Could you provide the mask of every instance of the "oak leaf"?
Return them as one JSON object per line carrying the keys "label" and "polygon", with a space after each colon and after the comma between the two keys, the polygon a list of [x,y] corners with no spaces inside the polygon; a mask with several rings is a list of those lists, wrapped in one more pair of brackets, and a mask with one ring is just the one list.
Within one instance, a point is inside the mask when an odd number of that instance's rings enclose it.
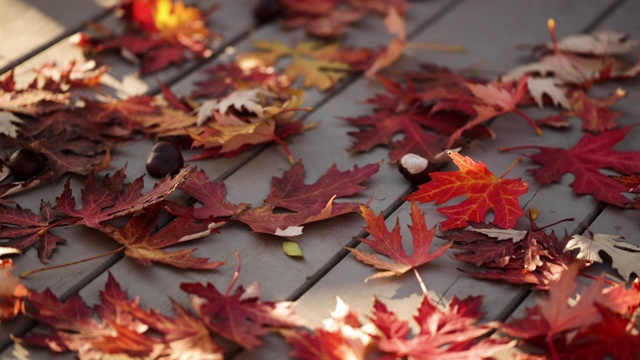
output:
{"label": "oak leaf", "polygon": [[214,285],[210,283],[204,285],[200,283],[181,283],[180,288],[192,296],[191,302],[196,312],[203,320],[208,328],[215,333],[237,343],[247,349],[254,349],[262,344],[261,337],[278,328],[291,328],[301,325],[301,321],[292,309],[293,303],[286,301],[277,302],[271,301],[261,301],[258,286],[255,282],[245,289],[243,286],[238,286],[235,291],[231,292],[238,278],[241,267],[240,257],[236,251],[235,255],[238,260],[238,268],[229,286],[224,294],[220,293]]}
{"label": "oak leaf", "polygon": [[439,225],[442,230],[465,227],[469,221],[481,222],[488,211],[493,208],[495,218],[493,223],[502,228],[513,228],[518,218],[523,215],[523,211],[518,202],[518,197],[528,192],[528,183],[519,179],[508,179],[498,178],[489,171],[483,163],[477,163],[467,157],[451,151],[449,155],[461,171],[455,172],[435,172],[430,174],[432,180],[426,184],[420,185],[417,191],[410,195],[408,199],[422,203],[434,201],[439,205],[459,196],[468,196],[461,204],[438,208],[438,211],[449,217]]}
{"label": "oak leaf", "polygon": [[579,251],[575,258],[586,261],[604,262],[600,254],[601,251],[608,255],[611,259],[612,266],[618,273],[623,278],[628,281],[634,272],[637,277],[640,273],[640,247],[633,245],[633,244],[615,240],[621,237],[617,235],[599,234],[589,233],[589,237],[581,235],[575,235],[566,243],[566,250],[573,250],[578,249]]}
{"label": "oak leaf", "polygon": [[377,252],[390,258],[392,262],[381,259],[375,255],[366,253],[357,249],[347,248],[360,261],[384,271],[368,277],[365,281],[378,278],[401,275],[433,260],[442,255],[449,248],[450,244],[442,246],[430,253],[430,248],[435,232],[435,227],[428,228],[424,215],[418,208],[416,204],[412,203],[411,213],[412,223],[409,227],[413,240],[413,253],[410,257],[403,248],[401,232],[398,218],[392,232],[388,229],[384,221],[384,214],[380,214],[376,217],[368,207],[361,205],[360,209],[363,217],[368,224],[363,228],[374,239],[358,238],[358,240],[366,244]]}
{"label": "oak leaf", "polygon": [[626,206],[630,201],[619,193],[628,191],[627,187],[601,173],[600,169],[609,169],[625,175],[640,172],[640,151],[618,151],[611,149],[614,145],[622,140],[633,128],[632,126],[604,132],[595,135],[586,134],[570,149],[536,146],[526,146],[503,150],[512,150],[533,148],[540,151],[527,157],[543,166],[527,170],[532,173],[536,181],[545,184],[553,182],[560,182],[564,174],[571,173],[576,177],[571,185],[575,194],[590,194],[598,200],[622,207]]}
{"label": "oak leaf", "polygon": [[207,258],[200,258],[192,257],[192,253],[197,249],[190,249],[168,252],[161,249],[177,244],[208,236],[224,223],[219,223],[200,221],[184,217],[179,217],[170,222],[155,233],[150,234],[155,226],[161,214],[162,204],[156,203],[146,207],[135,214],[122,229],[108,223],[98,224],[98,229],[124,246],[124,255],[146,266],[150,266],[153,262],[157,262],[180,268],[201,269],[211,270],[223,265],[225,262],[209,262]]}
{"label": "oak leaf", "polygon": [[515,343],[488,338],[478,341],[476,340],[491,331],[494,324],[475,325],[475,323],[484,315],[479,308],[482,304],[482,296],[472,296],[461,300],[454,297],[442,308],[432,301],[429,297],[425,296],[414,317],[420,331],[412,338],[408,338],[410,331],[410,326],[408,321],[401,320],[381,302],[377,298],[374,300],[372,320],[381,334],[375,341],[379,349],[396,357],[415,359],[444,359],[483,358],[488,357],[497,352],[512,347]]}

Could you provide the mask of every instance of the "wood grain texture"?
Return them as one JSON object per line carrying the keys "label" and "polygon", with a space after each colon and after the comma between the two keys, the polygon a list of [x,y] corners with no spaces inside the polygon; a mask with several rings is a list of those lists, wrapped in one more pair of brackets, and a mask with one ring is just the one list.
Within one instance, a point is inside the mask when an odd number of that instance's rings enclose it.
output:
{"label": "wood grain texture", "polygon": [[[365,316],[371,307],[373,294],[377,295],[403,318],[410,318],[420,300],[421,292],[413,273],[390,279],[364,281],[374,270],[358,262],[341,247],[362,233],[363,220],[356,213],[305,227],[303,235],[296,239],[305,255],[303,259],[288,258],[282,251],[280,238],[252,233],[244,224],[226,224],[219,233],[172,249],[199,247],[195,255],[228,262],[226,266],[210,272],[181,270],[158,265],[148,268],[117,256],[33,276],[24,281],[29,288],[39,290],[49,287],[59,296],[78,291],[90,303],[95,303],[110,271],[132,296],[140,296],[142,305],[171,314],[170,297],[186,306],[189,299],[179,288],[180,282],[211,282],[220,288],[226,288],[235,270],[233,251],[239,251],[244,267],[237,283],[247,285],[257,280],[264,299],[285,300],[299,297],[297,309],[311,327],[319,325],[335,305],[336,294]],[[518,44],[535,44],[548,41],[545,21],[552,16],[557,19],[559,36],[585,31],[600,17],[606,15],[604,25],[615,25],[614,29],[631,30],[636,37],[640,35],[639,25],[629,14],[640,10],[638,3],[629,2],[610,14],[606,13],[614,1],[564,1],[552,2],[495,0],[483,1],[435,1],[413,2],[407,18],[411,42],[462,44],[468,49],[465,54],[437,53],[410,48],[401,61],[382,73],[392,77],[425,61],[459,69],[483,62],[478,68],[483,75],[492,76],[527,61],[528,52],[517,48]],[[290,139],[289,145],[294,157],[305,162],[307,184],[313,182],[335,163],[341,171],[384,160],[380,170],[367,184],[370,188],[353,199],[363,202],[370,200],[374,212],[385,211],[389,225],[398,217],[403,225],[409,221],[409,205],[402,200],[412,188],[389,162],[388,150],[379,147],[366,154],[352,155],[345,150],[352,143],[347,131],[355,130],[340,118],[370,113],[373,108],[360,102],[383,90],[379,83],[353,76],[331,92],[306,91],[305,106],[315,106],[304,121],[319,123],[315,129]],[[254,39],[276,39],[285,43],[304,38],[302,32],[284,32],[274,23],[256,28],[247,13],[251,0],[224,2],[219,10],[211,15],[212,29],[225,35],[225,40],[215,48],[216,56],[203,62],[170,69],[157,75],[181,96],[190,93],[205,67],[230,60],[228,55],[250,50]],[[229,202],[258,205],[269,192],[271,176],[280,176],[290,166],[281,147],[267,146],[235,157],[194,162],[212,178],[225,180]],[[464,266],[446,255],[419,269],[431,294],[436,297],[484,295],[488,320],[505,317],[521,300],[527,289],[502,283],[474,280],[455,269]],[[538,208],[541,214],[537,224],[544,225],[566,217],[575,217],[575,221],[554,226],[555,233],[572,232],[599,211],[599,204],[590,197],[573,195],[568,185],[572,179],[567,175],[560,184],[539,186],[526,170],[535,165],[525,159],[513,169],[508,178],[522,177],[530,183],[530,192],[521,198],[521,204]],[[497,176],[507,170],[518,154],[497,152],[498,148],[522,145],[564,146],[575,143],[581,135],[579,128],[566,132],[547,131],[539,138],[520,117],[511,114],[496,119],[490,126],[498,137],[464,151],[465,155],[482,162]],[[115,249],[117,245],[95,231],[79,229],[57,230],[70,241],[53,256],[51,266]],[[144,161],[153,144],[152,140],[133,143],[114,152],[110,173],[127,163],[127,179],[144,175]],[[358,24],[345,39],[346,43],[373,47],[384,44],[389,38],[380,19],[368,19]],[[82,55],[64,39],[19,65],[18,70],[27,69],[50,58],[69,59]],[[638,216],[620,220],[621,212],[607,209],[591,225],[604,231],[636,230]],[[237,355],[239,359],[282,359],[289,349],[278,336],[269,336],[265,347]],[[8,333],[25,331],[33,324],[22,319],[0,325],[0,358],[13,358],[16,347],[9,344]],[[52,201],[62,190],[63,181],[15,197],[25,207],[36,208],[41,198]],[[97,60],[112,67],[112,78],[121,82],[135,74],[136,67],[114,55],[101,55]],[[637,107],[639,98],[630,96],[618,105],[629,114],[621,122],[636,123],[640,112]],[[19,272],[42,266],[33,250],[15,260]],[[443,219],[432,204],[421,204],[430,226]],[[158,91],[154,76],[138,80],[141,89],[150,95]],[[60,21],[77,26],[92,16],[79,12],[65,15],[70,19]],[[48,352],[29,348],[32,359],[49,358]],[[634,130],[633,137],[622,145],[632,147],[638,143],[638,132]],[[118,26],[115,17],[106,17],[103,22],[106,26]],[[83,178],[74,178],[73,187],[76,195],[83,182]],[[34,28],[34,37],[40,38],[49,27]],[[138,90],[125,85],[118,90],[124,95]],[[640,88],[635,81],[623,86],[631,92]],[[545,112],[533,109],[526,111],[535,117]],[[522,218],[517,225],[525,229],[529,221]],[[153,180],[148,177],[146,190],[152,186]],[[605,92],[616,84],[608,84],[601,91]],[[20,29],[24,24],[16,23],[10,26]],[[433,246],[440,246],[444,241],[436,240]],[[444,171],[456,170],[451,164]],[[60,358],[74,358],[67,353]]]}

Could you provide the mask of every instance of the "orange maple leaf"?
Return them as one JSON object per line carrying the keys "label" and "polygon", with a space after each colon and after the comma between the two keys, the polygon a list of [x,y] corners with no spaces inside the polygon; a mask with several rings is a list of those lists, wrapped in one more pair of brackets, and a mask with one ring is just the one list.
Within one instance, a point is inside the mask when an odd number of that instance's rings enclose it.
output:
{"label": "orange maple leaf", "polygon": [[199,9],[195,7],[185,5],[182,1],[162,0],[136,0],[131,3],[131,16],[133,20],[139,27],[148,32],[155,33],[160,33],[168,40],[183,43],[199,42],[210,37],[211,33],[206,26],[203,12]]}
{"label": "orange maple leaf", "polygon": [[514,228],[517,218],[523,215],[523,211],[518,202],[518,197],[528,192],[528,183],[519,179],[507,179],[499,178],[489,171],[482,162],[475,163],[471,158],[449,151],[449,155],[461,171],[455,172],[437,172],[429,174],[433,180],[420,186],[418,190],[409,196],[410,200],[423,203],[434,201],[439,205],[459,196],[468,196],[468,198],[457,205],[442,207],[437,210],[441,213],[448,216],[447,220],[441,222],[440,226],[442,230],[464,227],[468,225],[468,221],[482,222],[486,213],[492,208],[495,215],[494,224],[502,228]]}
{"label": "orange maple leaf", "polygon": [[433,252],[429,251],[435,232],[435,227],[428,228],[424,215],[420,211],[415,203],[412,203],[411,216],[412,224],[409,228],[413,237],[413,253],[410,257],[403,248],[401,231],[398,220],[391,232],[385,224],[383,213],[377,216],[366,206],[361,205],[360,209],[363,217],[367,223],[365,229],[374,239],[357,238],[379,253],[388,256],[393,262],[385,261],[372,254],[368,254],[356,249],[348,248],[358,260],[385,271],[379,272],[369,277],[365,281],[372,279],[400,275],[416,267],[431,261],[440,256],[449,248],[451,244],[442,246]]}

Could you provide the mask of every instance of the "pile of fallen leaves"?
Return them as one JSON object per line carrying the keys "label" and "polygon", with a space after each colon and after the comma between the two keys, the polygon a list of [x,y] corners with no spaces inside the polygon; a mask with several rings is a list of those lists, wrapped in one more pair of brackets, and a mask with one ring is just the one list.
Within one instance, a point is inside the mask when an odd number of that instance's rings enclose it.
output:
{"label": "pile of fallen leaves", "polygon": [[[51,62],[33,69],[33,81],[19,87],[12,71],[0,80],[0,257],[0,320],[6,321],[25,313],[47,327],[49,332],[32,332],[13,340],[59,352],[76,351],[81,359],[118,355],[141,358],[184,358],[221,359],[233,345],[219,343],[222,338],[249,350],[262,345],[264,335],[277,331],[292,348],[290,356],[303,359],[362,359],[372,353],[411,358],[484,358],[527,341],[553,358],[636,358],[640,350],[636,314],[640,303],[640,283],[613,282],[600,276],[578,291],[578,272],[596,262],[608,261],[625,281],[640,273],[640,248],[605,233],[558,237],[535,223],[535,209],[528,209],[529,229],[515,229],[516,221],[526,213],[518,199],[530,190],[527,182],[495,175],[483,164],[458,152],[495,135],[486,123],[510,112],[519,115],[541,136],[541,127],[561,128],[572,126],[568,118],[580,117],[586,134],[569,149],[533,145],[503,150],[539,150],[525,156],[542,166],[529,171],[541,185],[559,181],[566,172],[574,175],[573,191],[622,208],[639,209],[640,150],[612,150],[633,128],[618,126],[613,105],[627,94],[620,88],[603,100],[587,95],[596,81],[637,77],[640,65],[625,59],[640,43],[619,32],[603,31],[556,40],[554,21],[548,23],[553,42],[535,47],[536,60],[490,80],[428,64],[395,80],[377,74],[400,58],[408,46],[404,18],[408,7],[403,0],[280,0],[272,11],[286,30],[302,27],[315,39],[286,45],[276,41],[255,41],[255,51],[239,54],[233,61],[206,69],[190,96],[181,98],[161,83],[161,97],[143,95],[120,99],[105,94],[103,76],[109,70],[92,60],[61,65]],[[289,238],[301,235],[304,225],[360,211],[369,237],[357,239],[386,258],[348,247],[357,260],[381,270],[365,280],[414,273],[424,294],[411,326],[376,297],[370,315],[363,317],[340,301],[322,327],[309,330],[295,313],[291,302],[261,301],[257,283],[235,287],[242,262],[223,295],[213,284],[182,283],[178,286],[191,297],[191,310],[173,301],[173,316],[140,306],[140,298],[131,298],[110,273],[98,305],[91,307],[77,294],[62,302],[50,291],[31,291],[12,275],[13,260],[6,258],[36,248],[40,259],[46,263],[66,240],[51,230],[78,225],[104,234],[121,246],[99,257],[119,253],[146,266],[158,263],[179,268],[213,270],[225,263],[192,256],[196,249],[166,250],[175,244],[198,239],[206,241],[231,221],[247,225],[253,232]],[[304,90],[313,87],[326,92],[355,73],[378,80],[387,91],[364,101],[375,107],[373,114],[343,119],[354,127],[352,153],[366,152],[380,145],[389,148],[392,164],[411,152],[438,166],[451,160],[460,171],[431,171],[430,179],[405,199],[411,201],[412,254],[404,249],[399,220],[391,230],[366,204],[334,200],[359,194],[379,168],[379,162],[343,171],[333,165],[313,184],[306,184],[304,163],[294,161],[285,141],[313,127],[302,123]],[[117,49],[123,57],[140,64],[140,76],[213,54],[210,45],[218,36],[207,27],[207,18],[215,9],[203,10],[172,0],[123,0],[115,10],[124,22],[123,33],[92,25],[93,35],[81,34],[75,40],[89,54]],[[196,159],[235,155],[261,144],[281,144],[292,165],[282,176],[271,179],[271,191],[258,206],[228,202],[224,181],[213,180],[192,164],[160,180],[145,194],[143,178],[126,182],[126,167],[100,177],[120,145],[146,137],[171,141],[183,147],[202,149]],[[475,277],[529,285],[548,293],[522,316],[506,322],[482,323],[482,297],[453,298],[440,304],[432,300],[417,269],[451,250],[455,259],[476,266],[462,271]],[[43,201],[38,211],[15,204],[12,195],[58,179],[67,174],[87,176],[78,202],[68,179],[53,203]],[[383,20],[392,40],[378,49],[344,46],[339,42],[349,27],[369,15]],[[437,225],[448,243],[431,252],[436,226],[430,228],[417,203],[434,203],[446,219]],[[39,167],[27,175],[14,171],[13,154],[26,150]],[[525,113],[527,106],[559,108],[560,113],[536,121]],[[288,255],[301,255],[294,241],[284,242]],[[175,200],[180,193],[193,200],[189,205]],[[465,197],[455,205],[441,205]],[[484,222],[490,210],[494,220]],[[617,175],[604,175],[603,168]]]}

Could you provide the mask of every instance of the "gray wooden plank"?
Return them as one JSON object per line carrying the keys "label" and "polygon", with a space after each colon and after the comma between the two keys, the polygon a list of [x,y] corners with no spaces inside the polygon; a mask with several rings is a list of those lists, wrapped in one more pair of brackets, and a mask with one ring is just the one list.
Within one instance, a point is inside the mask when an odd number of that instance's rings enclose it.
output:
{"label": "gray wooden plank", "polygon": [[[324,233],[315,236],[316,242],[305,241],[311,245],[302,244],[305,253],[315,254],[307,260],[299,262],[286,258],[280,247],[280,240],[267,236],[250,234],[248,228],[240,226],[230,226],[223,231],[224,243],[213,238],[218,244],[214,247],[201,246],[198,256],[211,256],[217,260],[229,261],[230,265],[221,270],[213,273],[188,272],[158,267],[153,270],[155,280],[143,283],[151,285],[150,289],[137,289],[139,294],[153,294],[159,288],[168,290],[168,294],[186,304],[184,293],[178,292],[177,284],[181,281],[203,281],[214,276],[218,285],[225,286],[234,270],[232,251],[241,247],[245,270],[249,266],[249,275],[242,275],[241,282],[253,275],[260,274],[256,279],[260,283],[267,283],[272,274],[283,273],[282,264],[288,268],[287,275],[296,280],[278,282],[280,289],[267,288],[264,297],[285,299],[297,285],[303,283],[308,275],[312,274],[325,263],[326,259],[341,248],[328,248],[317,240],[325,238],[344,239],[342,225],[348,223],[353,229],[354,216],[333,221],[331,227],[319,226]],[[307,166],[308,179],[315,179],[328,168],[334,158],[344,158],[337,164],[343,171],[351,167],[353,163],[344,150],[348,144],[345,128],[324,125],[314,130],[313,148],[305,133],[304,142],[292,144],[292,150],[298,157],[302,156]],[[279,175],[290,166],[279,149],[269,149],[264,157],[253,160],[254,168],[232,176],[228,181],[229,200],[235,202],[247,202],[258,203],[269,191],[269,178],[273,175]],[[139,278],[149,278],[150,270],[124,260],[112,269],[115,276],[126,284],[139,282]],[[342,139],[340,143],[330,147],[333,153],[326,154],[321,161],[306,154],[311,153],[315,155],[318,149],[327,148],[325,139],[338,136]],[[222,169],[218,165],[226,163],[228,159],[215,159],[202,166],[211,177],[216,177]],[[422,16],[433,14],[448,2],[420,5]],[[93,290],[103,287],[104,278],[100,277],[89,286],[90,299],[95,299],[97,292]],[[163,311],[169,311],[169,303],[164,296],[153,296],[162,306]],[[375,162],[385,157],[383,150],[371,159],[361,159],[360,164]],[[369,41],[371,46],[380,44],[378,37],[362,38],[363,42]],[[352,97],[342,100],[346,107],[356,102],[356,93]],[[131,166],[132,161],[140,164],[141,158],[125,156]],[[301,146],[311,151],[299,154],[296,148]],[[412,26],[418,26],[423,19],[417,16]],[[377,26],[377,31],[382,35],[387,31],[381,26]],[[134,146],[129,149],[134,154],[141,151]],[[393,170],[390,175],[396,180],[399,175]],[[349,115],[344,113],[332,116],[332,121],[342,123],[334,118],[339,115]],[[364,203],[370,195],[357,198]],[[254,199],[247,199],[247,189],[251,189],[250,194]],[[259,260],[268,257],[272,260],[266,263]],[[261,174],[262,181],[256,181],[256,174]],[[398,196],[390,196],[387,201],[392,201]],[[251,272],[251,264],[256,266]],[[280,30],[265,29],[272,32]],[[350,231],[346,238],[352,236]],[[255,36],[261,36],[260,31]],[[321,128],[325,130],[318,134]],[[365,35],[371,35],[370,31]]]}
{"label": "gray wooden plank", "polygon": [[[224,288],[235,268],[232,264],[231,250],[241,247],[245,270],[239,282],[247,284],[254,280],[259,280],[266,298],[286,299],[294,288],[289,281],[301,285],[305,277],[322,267],[327,258],[334,255],[339,243],[345,243],[352,236],[358,233],[363,222],[355,215],[333,221],[330,226],[321,224],[307,227],[307,235],[300,240],[307,257],[302,261],[289,260],[282,254],[277,240],[267,237],[249,234],[245,227],[235,226],[224,230],[222,235],[212,237],[212,241],[219,242],[221,246],[207,248],[201,247],[200,253],[228,260],[231,264],[222,270],[211,273],[188,272],[158,267],[151,272],[130,262],[120,262],[113,270],[115,275],[134,294],[142,294],[143,303],[168,311],[168,301],[162,296],[153,296],[160,289],[175,289],[167,292],[177,297],[180,302],[186,303],[185,298],[180,292],[176,294],[178,281],[211,281]],[[301,157],[307,166],[309,181],[315,180],[335,159],[342,169],[351,167],[354,162],[342,149],[348,147],[349,141],[345,133],[349,128],[334,118],[338,116],[354,116],[367,111],[366,107],[352,105],[379,89],[364,81],[360,81],[312,115],[312,119],[323,119],[322,125],[318,129],[293,140],[292,150],[297,157]],[[267,179],[271,175],[279,175],[288,167],[280,149],[270,148],[245,167],[230,177],[229,193],[232,201],[249,201],[255,203],[268,193],[268,181],[255,181],[257,173]],[[383,165],[382,173],[375,176],[372,185],[375,196],[374,206],[377,212],[389,206],[408,188],[398,189],[398,183],[403,181],[391,166]],[[386,151],[379,149],[369,154],[357,157],[356,162],[362,164],[387,158]],[[81,292],[95,301],[96,289],[102,288],[107,275],[103,275]],[[255,188],[252,199],[238,195],[248,187]],[[332,301],[322,305],[322,309],[328,309],[334,305]],[[329,138],[337,140],[327,149],[327,142]],[[359,199],[366,200],[371,191]],[[208,162],[213,168],[217,161]]]}
{"label": "gray wooden plank", "polygon": [[[32,289],[43,289],[49,286],[57,295],[66,297],[120,259],[121,255],[117,254],[105,258],[46,273],[36,274],[25,279],[24,284]],[[47,265],[53,266],[78,260],[82,257],[89,257],[113,250],[119,247],[113,241],[97,232],[86,229],[73,227],[69,229],[56,229],[52,232],[62,234],[70,242],[58,250]],[[112,152],[112,161],[106,172],[112,173],[127,164],[127,179],[131,181],[145,174],[144,163],[153,145],[153,141],[145,140],[131,143]],[[249,6],[247,2],[236,1],[222,7],[211,16],[216,31],[225,31],[229,40],[234,40],[253,27],[253,20],[249,17],[242,17],[237,21],[237,14],[244,13]],[[28,82],[29,75],[25,70],[52,59],[63,62],[83,58],[81,50],[70,44],[66,38],[16,67],[17,81]],[[52,202],[62,191],[65,179],[60,179],[56,183],[20,194],[12,198],[26,208],[37,210],[41,199]],[[0,325],[0,347],[6,346],[9,342],[8,334],[22,332],[30,324],[22,319]],[[16,273],[43,267],[34,250],[30,250],[26,254],[15,259]],[[232,159],[219,159],[215,168],[210,170],[210,176],[216,178],[236,167],[250,156],[249,154]],[[101,56],[101,60],[111,66],[114,73],[131,74],[135,72],[133,65],[114,55]],[[158,91],[154,76],[141,79],[133,77],[133,81],[137,81],[143,92],[152,93]],[[173,69],[158,74],[165,80],[177,77],[184,69]],[[72,186],[75,195],[79,197],[79,189],[83,187],[84,179],[75,179]],[[144,192],[149,191],[157,181],[147,176],[145,180]],[[115,18],[109,17],[104,21],[116,27]],[[196,152],[186,152],[185,158],[193,156]],[[203,1],[203,6],[211,5],[210,1]],[[218,46],[227,46],[229,42],[223,42]],[[78,16],[84,15],[79,11]]]}
{"label": "gray wooden plank", "polygon": [[[639,217],[636,210],[625,210],[609,205],[603,205],[604,209],[596,218],[585,224],[593,233],[599,233],[623,236],[625,241],[640,247],[640,240],[637,229]],[[628,92],[627,97],[614,105],[613,108],[626,114],[619,119],[620,126],[634,125],[640,123],[640,110],[637,105],[640,100],[640,81],[636,79],[629,81],[610,81],[606,83],[597,85],[590,90],[595,94],[605,96],[620,86]],[[629,32],[632,38],[640,38],[640,26],[635,20],[635,16],[640,10],[640,3],[629,0],[605,18],[598,28]],[[639,129],[635,128],[613,149],[621,151],[639,150],[640,136]],[[619,277],[609,264],[595,264],[584,270],[588,275],[597,276],[604,271],[611,280],[620,281]],[[535,290],[529,297],[525,299],[509,318],[524,316],[525,307],[533,307],[543,294]],[[511,359],[514,355],[522,352],[519,348],[499,355],[498,359]],[[587,285],[590,281],[583,277],[579,277],[578,281],[581,286]],[[574,122],[574,126],[579,126],[578,122]],[[568,142],[567,147],[573,144]],[[581,235],[588,236],[586,232]]]}
{"label": "gray wooden plank", "polygon": [[2,45],[0,49],[0,73],[3,73],[23,58],[49,44],[80,29],[86,21],[92,21],[103,15],[106,10],[95,1],[75,0],[50,1],[44,0],[29,0],[25,1],[13,0],[0,0],[0,33],[2,37]]}
{"label": "gray wooden plank", "polygon": [[558,38],[583,31],[604,11],[616,1],[568,1],[523,3],[505,0],[503,1],[467,1],[464,6],[456,9],[442,20],[437,26],[423,33],[411,41],[418,42],[452,44],[463,44],[467,50],[464,56],[449,53],[424,51],[418,48],[408,49],[406,57],[442,64],[455,69],[473,67],[488,73],[499,74],[520,64],[530,61],[527,46],[550,42],[546,21],[550,18],[556,19]]}
{"label": "gray wooden plank", "polygon": [[[300,298],[296,302],[296,309],[308,322],[309,327],[320,326],[322,319],[326,318],[335,304],[334,297],[338,295],[355,309],[360,311],[361,316],[366,315],[371,307],[373,294],[379,296],[402,317],[407,319],[413,315],[419,302],[420,290],[412,273],[387,280],[373,280],[364,285],[363,280],[374,273],[373,269],[358,262],[353,256],[349,255]],[[471,268],[455,261],[446,255],[419,269],[428,289],[448,300],[451,296],[484,295],[485,299],[486,320],[506,317],[505,309],[512,309],[528,291],[528,287],[521,287],[495,282],[477,280],[456,271],[456,267]],[[538,224],[545,225],[566,217],[575,217],[575,221],[557,225],[551,228],[560,236],[566,229],[570,232],[597,207],[597,202],[588,197],[574,195],[568,185],[573,180],[568,177],[560,184],[549,186],[539,186],[525,170],[533,165],[524,160],[511,171],[508,178],[522,177],[530,183],[530,192],[522,198],[521,203],[541,209]],[[499,118],[490,127],[498,135],[494,141],[485,142],[462,152],[477,161],[483,161],[497,177],[508,169],[517,156],[515,153],[498,154],[498,148],[531,144],[543,146],[562,146],[579,138],[580,134],[576,132],[570,134],[547,132],[541,137],[536,136],[526,123],[516,115],[510,114]],[[462,19],[482,19],[487,10],[496,8],[475,2],[468,2],[456,9],[416,38],[431,42],[436,38],[437,42],[471,44],[472,50],[490,42],[487,49],[504,49],[520,39],[520,32],[500,33],[488,32],[485,37],[484,27],[475,27],[476,23],[472,20],[470,26],[477,30],[470,34],[474,41],[468,43],[448,36],[466,30],[449,30]],[[549,12],[555,13],[554,8],[536,12],[524,11],[530,7],[522,4],[515,6],[501,2],[499,8],[508,8],[515,21],[522,23],[521,29],[528,29],[531,23],[539,22],[544,24]],[[279,337],[271,336],[267,346],[253,351],[244,351],[237,359],[277,359],[290,349]],[[592,9],[580,15],[576,14],[564,20],[567,31],[579,32],[600,14]],[[474,56],[447,54],[438,54],[447,59],[436,63],[462,67],[474,62]],[[494,67],[494,62],[487,61],[486,67],[490,69],[506,69],[516,62],[505,55],[505,60],[496,58],[502,52],[495,52],[492,57],[501,67]],[[409,221],[409,204],[404,204],[400,209],[389,216],[388,225],[394,222],[396,217],[401,217],[401,225]],[[419,207],[425,212],[428,223],[432,224],[441,218],[428,203]],[[417,63],[427,56],[409,52],[404,62]],[[523,218],[518,221],[519,228],[528,229],[528,220]],[[387,73],[394,73],[403,67],[394,66]],[[541,116],[541,112],[534,109],[531,116]],[[444,41],[432,34],[445,34]],[[454,170],[456,166],[450,165],[444,170]],[[547,40],[543,38],[533,40],[539,42]],[[359,249],[363,250],[367,247],[360,244]],[[532,34],[522,31],[525,37]]]}

